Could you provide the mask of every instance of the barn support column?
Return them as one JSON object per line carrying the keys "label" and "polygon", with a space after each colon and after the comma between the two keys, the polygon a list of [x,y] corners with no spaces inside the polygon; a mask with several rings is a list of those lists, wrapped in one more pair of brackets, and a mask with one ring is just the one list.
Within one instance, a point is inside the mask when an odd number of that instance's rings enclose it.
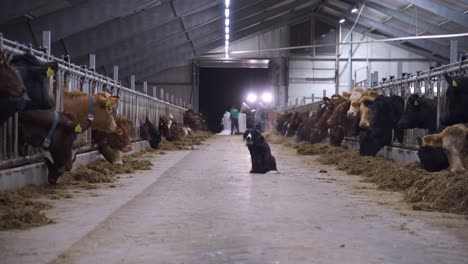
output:
{"label": "barn support column", "polygon": [[450,63],[454,63],[457,62],[458,58],[458,40],[450,40]]}
{"label": "barn support column", "polygon": [[118,83],[119,75],[119,67],[116,65],[114,65],[113,68],[113,79],[115,83]]}
{"label": "barn support column", "polygon": [[[349,92],[351,92],[354,87],[354,85],[352,77],[353,70],[352,63],[352,57],[353,45],[351,44],[349,44],[349,52],[348,59],[349,77]],[[351,31],[350,36],[350,42],[354,41],[353,40],[353,35]]]}

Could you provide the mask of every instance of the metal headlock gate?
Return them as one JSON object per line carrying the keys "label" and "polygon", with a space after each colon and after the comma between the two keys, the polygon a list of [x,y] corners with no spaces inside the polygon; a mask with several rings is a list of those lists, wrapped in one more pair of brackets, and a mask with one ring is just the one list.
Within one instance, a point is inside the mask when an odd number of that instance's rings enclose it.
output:
{"label": "metal headlock gate", "polygon": [[[378,94],[387,95],[397,95],[401,96],[406,100],[412,94],[424,95],[428,98],[437,99],[437,125],[440,126],[440,116],[445,104],[445,92],[447,88],[447,84],[444,75],[457,76],[463,75],[468,77],[468,60],[462,60],[458,62],[441,66],[425,72],[417,72],[416,74],[408,73],[403,73],[401,79],[390,78],[373,85],[370,90],[375,90]],[[427,134],[427,130],[421,129],[407,129],[405,132],[405,138],[403,144],[394,143],[393,146],[410,149],[417,149],[417,136],[421,137]],[[323,102],[317,102],[308,104],[288,106],[277,110],[278,113],[293,112],[309,112],[315,110]]]}
{"label": "metal headlock gate", "polygon": [[[87,94],[96,93],[105,90],[110,90],[112,94],[120,97],[117,107],[117,113],[125,116],[134,124],[131,135],[133,141],[139,141],[139,128],[140,122],[145,120],[146,117],[157,126],[159,123],[159,116],[171,114],[177,120],[183,120],[183,114],[187,109],[181,106],[164,101],[164,98],[159,99],[123,86],[118,82],[107,76],[99,74],[92,70],[84,68],[74,64],[50,55],[45,51],[36,50],[32,48],[4,38],[0,35],[0,50],[6,55],[12,55],[28,53],[34,55],[39,61],[44,62],[54,61],[58,63],[59,69],[57,73],[47,81],[47,85],[50,95],[55,94],[55,110],[59,111],[63,111],[63,93],[64,89],[75,90],[79,89]],[[18,166],[34,162],[41,161],[43,158],[38,150],[29,147],[23,156],[19,156],[18,135],[18,114],[14,114],[4,125],[0,127],[0,169]],[[78,154],[97,149],[91,145],[91,128],[77,138],[84,146],[80,148]]]}

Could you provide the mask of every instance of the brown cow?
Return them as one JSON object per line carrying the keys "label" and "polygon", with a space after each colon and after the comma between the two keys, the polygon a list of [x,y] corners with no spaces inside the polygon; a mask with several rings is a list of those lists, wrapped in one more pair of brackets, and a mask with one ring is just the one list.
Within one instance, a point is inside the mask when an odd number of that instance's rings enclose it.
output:
{"label": "brown cow", "polygon": [[[106,132],[112,132],[116,130],[117,126],[113,117],[112,108],[119,102],[119,97],[113,96],[106,92],[101,92],[91,95],[85,93],[80,91],[72,91],[64,90],[64,111],[74,113],[77,117],[77,121],[83,129],[81,130],[85,130],[90,126],[94,129]],[[92,98],[93,102],[94,103],[90,104],[90,99]],[[91,114],[94,118],[89,118]]]}
{"label": "brown cow", "polygon": [[21,80],[17,76],[13,69],[9,66],[5,57],[3,53],[0,50],[0,100],[14,100],[14,101],[18,100],[22,97],[26,90]]}
{"label": "brown cow", "polygon": [[423,145],[427,145],[433,147],[442,147],[447,155],[450,164],[450,168],[451,172],[459,174],[465,173],[468,167],[468,124],[455,124],[457,125],[450,126],[446,128],[439,134],[435,134],[427,135],[423,137]]}
{"label": "brown cow", "polygon": [[323,97],[324,102],[327,106],[325,111],[317,122],[312,130],[309,140],[310,143],[317,143],[321,141],[327,136],[328,132],[328,125],[327,121],[331,116],[335,108],[336,107],[344,101],[346,100],[344,97],[338,94],[334,94],[331,98]]}
{"label": "brown cow", "polygon": [[374,91],[370,91],[365,89],[361,87],[355,87],[349,95],[349,99],[351,102],[351,104],[347,114],[350,117],[357,117],[359,114],[360,109],[359,108],[355,103],[357,103],[365,96],[377,97],[377,93]]}
{"label": "brown cow", "polygon": [[366,95],[360,98],[357,102],[353,102],[352,105],[353,109],[359,109],[358,114],[360,114],[360,119],[359,126],[363,128],[369,128],[370,126],[370,121],[372,117],[372,114],[370,104],[371,103],[376,99],[377,95],[376,93],[371,93],[373,94]]}
{"label": "brown cow", "polygon": [[291,118],[288,122],[286,131],[285,136],[290,137],[294,136],[299,127],[302,123],[303,121],[309,117],[309,112],[303,113],[296,112]]}
{"label": "brown cow", "polygon": [[47,146],[45,142],[53,125],[55,112],[51,110],[29,110],[19,113],[19,145],[28,144],[35,147],[40,147],[43,154],[46,159],[48,170],[48,180],[50,184],[55,184],[58,178],[66,171],[71,170],[73,161],[75,157],[75,152],[73,149],[73,143],[76,137],[74,130],[76,125],[76,117],[71,113],[58,113],[58,122],[55,130],[52,134]]}
{"label": "brown cow", "polygon": [[114,118],[117,125],[116,131],[109,133],[97,130],[93,130],[92,133],[93,144],[98,145],[98,149],[100,154],[102,154],[107,161],[112,164],[123,164],[121,156],[121,152],[128,152],[132,150],[132,147],[130,131],[133,125],[133,123],[125,117],[121,115],[115,115]]}
{"label": "brown cow", "polygon": [[340,104],[336,107],[331,116],[327,121],[329,128],[330,140],[330,144],[334,146],[340,146],[343,140],[346,135],[353,135],[352,127],[355,120],[354,116],[351,118],[347,116],[347,112],[351,104],[350,100],[345,100]]}

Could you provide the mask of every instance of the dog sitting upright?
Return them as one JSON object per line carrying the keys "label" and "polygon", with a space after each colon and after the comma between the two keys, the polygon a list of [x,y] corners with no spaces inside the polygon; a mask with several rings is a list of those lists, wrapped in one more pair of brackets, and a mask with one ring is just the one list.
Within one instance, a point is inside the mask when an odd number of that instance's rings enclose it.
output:
{"label": "dog sitting upright", "polygon": [[254,129],[247,129],[243,135],[243,138],[250,152],[251,158],[252,168],[250,173],[266,173],[270,171],[277,171],[276,163],[275,159],[271,154],[270,148],[268,144],[264,138],[258,130]]}

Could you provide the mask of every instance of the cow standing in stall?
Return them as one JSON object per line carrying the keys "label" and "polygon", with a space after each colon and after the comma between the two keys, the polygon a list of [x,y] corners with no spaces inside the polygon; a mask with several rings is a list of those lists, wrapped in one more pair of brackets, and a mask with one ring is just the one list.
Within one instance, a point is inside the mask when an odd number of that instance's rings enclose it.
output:
{"label": "cow standing in stall", "polygon": [[326,109],[326,104],[320,104],[318,110],[314,112],[307,118],[301,123],[297,130],[296,135],[296,140],[301,141],[308,141],[313,128],[314,128],[316,123],[320,118],[322,116]]}
{"label": "cow standing in stall", "polygon": [[326,109],[325,111],[317,122],[312,130],[310,135],[309,142],[313,144],[320,142],[328,136],[328,120],[332,115],[335,108],[347,99],[337,93],[330,98],[324,97],[323,100],[326,105]]}
{"label": "cow standing in stall", "polygon": [[452,77],[445,73],[445,78],[448,84],[448,87],[446,91],[446,106],[443,110],[441,114],[441,125],[447,126],[454,125],[460,123],[468,123],[468,111],[466,111],[466,107],[468,104],[468,77],[464,76]]}
{"label": "cow standing in stall", "polygon": [[295,136],[298,129],[305,119],[306,120],[309,116],[308,115],[310,114],[306,113],[303,113],[296,112],[293,116],[288,122],[286,129],[286,131],[285,136],[290,137],[291,137]]}
{"label": "cow standing in stall", "polygon": [[160,131],[159,131],[147,117],[145,121],[140,123],[140,137],[145,140],[148,140],[149,142],[150,147],[154,149],[159,149],[160,147],[160,143],[162,139]]}
{"label": "cow standing in stall", "polygon": [[357,136],[357,132],[354,128],[357,121],[357,117],[348,117],[347,112],[351,104],[350,100],[346,100],[336,107],[331,116],[327,121],[329,129],[330,139],[330,144],[333,146],[340,146],[345,136]]}
{"label": "cow standing in stall", "polygon": [[0,102],[3,103],[3,100],[7,100],[16,101],[20,100],[23,96],[26,90],[21,80],[21,76],[18,76],[8,63],[6,58],[0,50]]}
{"label": "cow standing in stall", "polygon": [[174,120],[171,115],[169,118],[168,118],[164,116],[160,116],[159,123],[159,130],[164,137],[169,141],[173,141],[180,140],[180,139],[188,134],[188,131],[184,130],[184,127]]}

